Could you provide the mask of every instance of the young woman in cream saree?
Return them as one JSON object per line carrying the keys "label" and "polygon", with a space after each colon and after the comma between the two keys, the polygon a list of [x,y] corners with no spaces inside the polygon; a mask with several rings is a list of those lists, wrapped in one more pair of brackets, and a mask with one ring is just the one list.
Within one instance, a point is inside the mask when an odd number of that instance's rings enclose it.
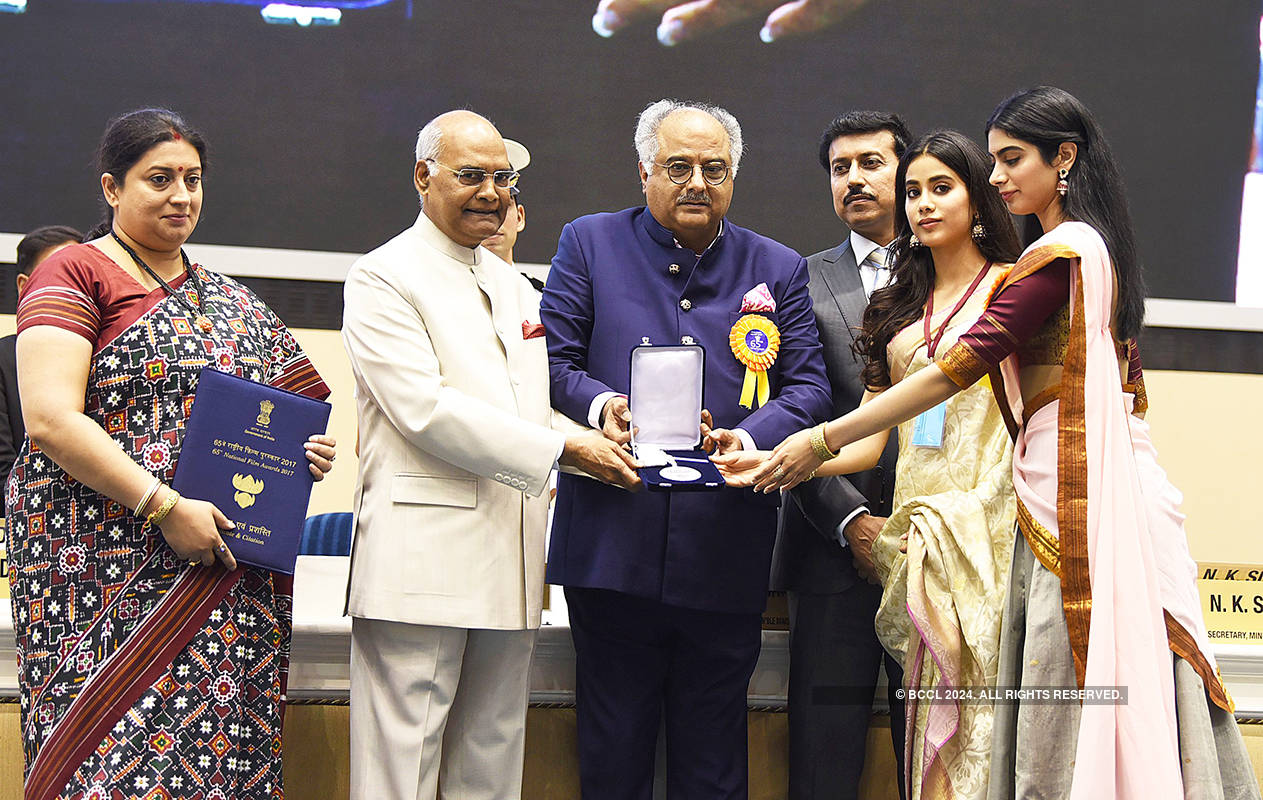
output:
{"label": "young woman in cream saree", "polygon": [[[1010,462],[1013,444],[989,386],[981,383],[959,393],[929,413],[901,424],[893,511],[872,551],[884,592],[875,623],[881,644],[903,664],[907,697],[906,773],[908,798],[984,798],[987,793],[993,707],[988,698],[996,683],[1003,598],[1014,538],[1015,507]],[[897,196],[904,199],[897,211],[891,285],[873,293],[856,346],[868,360],[862,376],[870,389],[867,399],[928,367],[982,316],[989,292],[1021,250],[1008,212],[987,183],[990,166],[985,153],[967,137],[955,131],[935,131],[908,147],[896,175]],[[849,474],[873,467],[885,446],[888,430],[849,446],[819,468],[822,475]],[[741,483],[742,467],[761,465],[761,455],[739,453],[718,458],[730,482]]]}

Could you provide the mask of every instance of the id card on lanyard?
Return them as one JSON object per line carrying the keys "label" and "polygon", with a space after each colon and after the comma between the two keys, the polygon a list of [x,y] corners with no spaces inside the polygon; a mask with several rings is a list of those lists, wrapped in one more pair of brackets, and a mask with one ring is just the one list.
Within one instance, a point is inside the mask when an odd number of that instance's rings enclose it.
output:
{"label": "id card on lanyard", "polygon": [[[946,418],[947,400],[918,415],[914,420],[912,442],[914,446],[939,449],[943,446]],[[961,296],[953,309],[940,326],[936,334],[932,334],[931,323],[934,303],[932,289],[926,304],[924,320],[924,333],[929,360],[933,361],[934,355],[952,318],[958,313],[977,288],[991,267],[991,261],[987,260],[968,288]]]}
{"label": "id card on lanyard", "polygon": [[947,404],[945,401],[917,416],[914,421],[912,444],[915,446],[938,449],[942,448],[945,429],[945,420]]}

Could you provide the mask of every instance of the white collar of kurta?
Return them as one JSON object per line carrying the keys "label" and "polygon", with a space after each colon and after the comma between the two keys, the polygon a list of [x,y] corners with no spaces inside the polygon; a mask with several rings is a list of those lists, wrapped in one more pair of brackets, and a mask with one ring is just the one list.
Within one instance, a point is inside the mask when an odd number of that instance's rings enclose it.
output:
{"label": "white collar of kurta", "polygon": [[460,245],[452,240],[438,228],[422,211],[419,215],[413,229],[424,242],[445,255],[467,265],[472,266],[481,263],[483,257],[482,248],[478,247],[471,248]]}
{"label": "white collar of kurta", "polygon": [[[697,254],[699,258],[707,253],[724,234],[724,221],[721,217],[716,236],[701,254]],[[677,249],[689,249],[682,245],[673,235],[673,240]]]}
{"label": "white collar of kurta", "polygon": [[850,233],[850,242],[857,264],[862,265],[872,252],[882,247],[881,246],[852,230]]}

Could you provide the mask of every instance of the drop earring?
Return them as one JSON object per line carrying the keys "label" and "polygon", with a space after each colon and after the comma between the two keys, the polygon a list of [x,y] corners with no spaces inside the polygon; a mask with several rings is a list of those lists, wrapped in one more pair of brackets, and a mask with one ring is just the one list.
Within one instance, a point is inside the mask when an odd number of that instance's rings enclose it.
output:
{"label": "drop earring", "polygon": [[1057,185],[1057,192],[1063,197],[1067,195],[1068,189],[1068,183],[1067,179],[1068,175],[1068,169],[1064,167],[1058,170],[1059,179]]}
{"label": "drop earring", "polygon": [[977,243],[981,244],[987,238],[987,232],[979,217],[975,216],[971,231],[971,238]]}
{"label": "drop earring", "polygon": [[918,248],[922,246],[922,243],[919,239],[915,234],[911,234],[909,240],[909,248]]}

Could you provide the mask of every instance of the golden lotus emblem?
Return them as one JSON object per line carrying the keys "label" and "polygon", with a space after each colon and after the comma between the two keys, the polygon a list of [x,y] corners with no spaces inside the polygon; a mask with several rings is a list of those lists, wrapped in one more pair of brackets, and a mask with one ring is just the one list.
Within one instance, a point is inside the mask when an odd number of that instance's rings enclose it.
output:
{"label": "golden lotus emblem", "polygon": [[233,475],[232,481],[233,487],[237,490],[233,498],[240,508],[245,509],[255,504],[256,497],[264,490],[264,482],[250,475],[237,473]]}

